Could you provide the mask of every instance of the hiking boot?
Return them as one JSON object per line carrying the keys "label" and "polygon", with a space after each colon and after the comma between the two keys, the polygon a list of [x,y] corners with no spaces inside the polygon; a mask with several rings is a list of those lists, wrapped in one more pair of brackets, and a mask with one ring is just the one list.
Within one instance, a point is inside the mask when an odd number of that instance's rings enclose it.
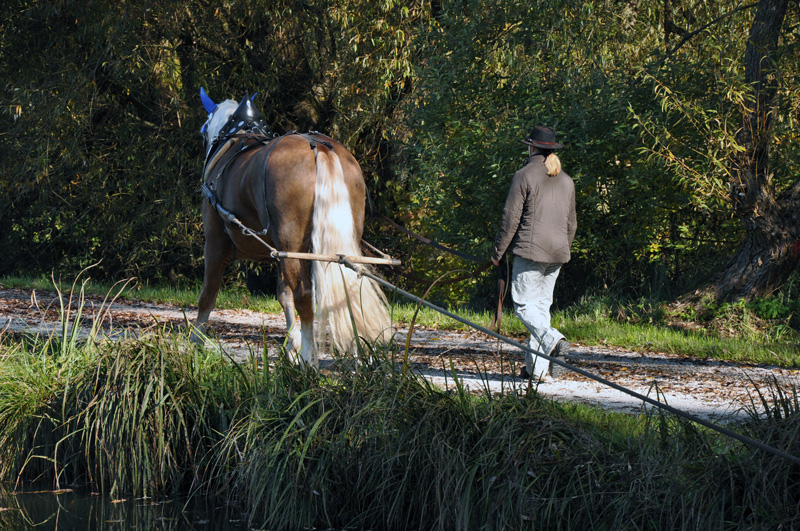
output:
{"label": "hiking boot", "polygon": [[547,374],[541,374],[538,378],[531,376],[526,367],[524,366],[520,369],[519,378],[523,380],[530,380],[534,384],[538,384],[544,382],[546,378]]}
{"label": "hiking boot", "polygon": [[[570,351],[570,344],[565,339],[561,339],[552,352],[551,356],[558,359],[560,361],[564,361],[565,357]],[[552,378],[559,378],[570,371],[562,366],[551,362],[550,364],[549,373]]]}

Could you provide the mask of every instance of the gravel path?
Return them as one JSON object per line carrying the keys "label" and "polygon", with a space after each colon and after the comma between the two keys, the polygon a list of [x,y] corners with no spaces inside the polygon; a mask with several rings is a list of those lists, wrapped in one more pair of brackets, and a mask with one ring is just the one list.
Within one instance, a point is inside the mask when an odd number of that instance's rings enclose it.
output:
{"label": "gravel path", "polygon": [[[800,371],[776,367],[704,360],[653,352],[632,352],[614,348],[574,345],[572,353],[565,358],[568,363],[644,395],[656,397],[674,407],[711,420],[727,420],[742,416],[756,386],[766,393],[771,382],[776,382],[783,388],[800,387]],[[409,362],[413,369],[439,385],[452,387],[454,373],[464,386],[473,391],[489,388],[493,391],[527,388],[528,382],[516,377],[523,362],[522,351],[476,331],[456,332],[416,328],[411,335]],[[217,337],[216,345],[235,357],[245,359],[252,352],[262,352],[265,340],[271,358],[275,356],[279,344],[283,341],[285,321],[283,315],[258,313],[246,310],[214,310],[210,323]],[[59,318],[59,305],[54,293],[0,288],[0,333],[53,333]],[[127,302],[113,304],[104,315],[103,328],[111,337],[136,336],[167,324],[181,328],[196,316],[196,308],[183,309],[175,305]],[[644,402],[571,371],[558,380],[548,379],[538,385],[538,392],[559,401],[576,401],[616,411],[641,412]],[[84,312],[86,321],[93,319],[102,306],[102,299],[87,296]],[[398,329],[395,337],[398,345],[398,360],[402,358],[409,329]],[[326,354],[320,354],[322,370],[330,368],[332,361]]]}

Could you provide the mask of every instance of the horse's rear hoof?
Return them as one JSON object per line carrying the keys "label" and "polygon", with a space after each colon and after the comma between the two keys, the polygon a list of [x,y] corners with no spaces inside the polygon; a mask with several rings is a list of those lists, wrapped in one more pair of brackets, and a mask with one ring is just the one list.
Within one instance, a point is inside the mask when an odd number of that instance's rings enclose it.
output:
{"label": "horse's rear hoof", "polygon": [[208,339],[209,339],[202,329],[193,328],[190,335],[190,340],[192,344],[203,347]]}

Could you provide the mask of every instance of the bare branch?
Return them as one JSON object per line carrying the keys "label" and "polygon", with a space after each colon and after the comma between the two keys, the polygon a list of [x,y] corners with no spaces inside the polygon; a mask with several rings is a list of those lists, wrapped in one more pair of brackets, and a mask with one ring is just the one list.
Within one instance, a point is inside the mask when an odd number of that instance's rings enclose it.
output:
{"label": "bare branch", "polygon": [[[674,28],[670,28],[673,33],[679,33],[683,35],[682,39],[670,50],[666,52],[662,58],[651,65],[654,66],[659,66],[665,62],[667,58],[676,52],[690,40],[710,27],[720,22],[738,12],[758,6],[758,3],[752,3],[738,7],[707,23],[696,30],[689,32],[680,28],[673,24]],[[676,31],[676,28],[681,31]]]}

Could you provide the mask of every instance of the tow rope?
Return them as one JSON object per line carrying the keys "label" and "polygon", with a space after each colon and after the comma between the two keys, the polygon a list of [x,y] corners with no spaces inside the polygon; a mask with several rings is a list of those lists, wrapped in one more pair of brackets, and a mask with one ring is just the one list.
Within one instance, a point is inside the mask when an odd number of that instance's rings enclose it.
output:
{"label": "tow rope", "polygon": [[574,366],[558,358],[542,354],[529,347],[510,338],[501,335],[411,294],[386,281],[367,270],[356,265],[343,258],[341,263],[358,273],[407,298],[418,304],[423,305],[433,310],[492,337],[534,355],[542,357],[565,368],[590,379],[640,400],[653,406],[737,440],[749,446],[754,447],[791,462],[800,465],[800,458],[755,439],[735,432],[729,429],[641,394],[594,374]]}

